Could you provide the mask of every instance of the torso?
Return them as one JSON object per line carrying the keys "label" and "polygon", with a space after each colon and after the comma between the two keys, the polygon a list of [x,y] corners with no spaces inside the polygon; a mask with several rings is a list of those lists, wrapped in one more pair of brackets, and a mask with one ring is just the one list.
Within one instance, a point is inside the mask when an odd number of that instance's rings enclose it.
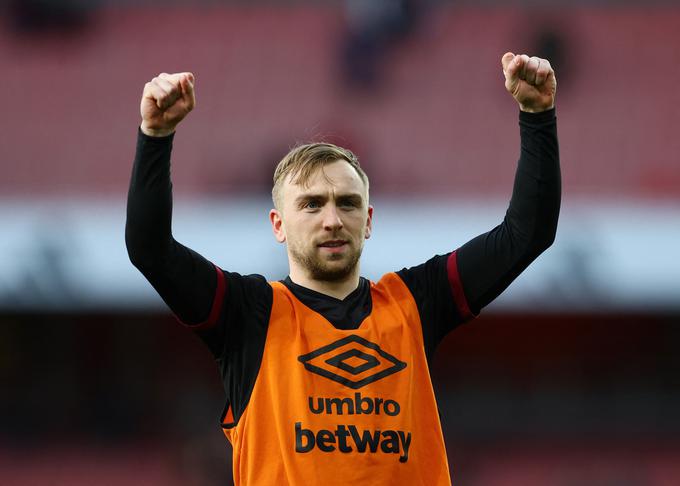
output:
{"label": "torso", "polygon": [[376,284],[370,284],[371,310],[356,329],[339,329],[303,303],[281,282],[272,283],[273,301],[262,361],[249,402],[236,425],[225,425],[225,433],[234,446],[234,479],[237,485],[297,485],[307,484],[346,485],[351,480],[373,485],[450,485],[450,479],[441,428],[424,349],[420,319],[415,301],[403,281],[395,274],[388,274]]}

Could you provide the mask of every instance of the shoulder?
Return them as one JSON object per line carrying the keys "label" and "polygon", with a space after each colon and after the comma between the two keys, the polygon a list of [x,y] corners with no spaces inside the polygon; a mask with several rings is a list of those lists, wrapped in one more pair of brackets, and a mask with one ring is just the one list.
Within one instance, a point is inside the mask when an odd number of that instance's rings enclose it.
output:
{"label": "shoulder", "polygon": [[385,292],[390,293],[408,291],[408,288],[403,277],[401,276],[399,272],[389,272],[385,274],[376,282],[370,281],[370,287],[372,292]]}
{"label": "shoulder", "polygon": [[257,274],[244,275],[234,272],[230,272],[216,266],[218,274],[218,287],[215,299],[217,301],[222,301],[222,315],[229,314],[233,317],[239,313],[248,312],[254,308],[262,308],[263,312],[267,308],[271,307],[272,295],[272,287],[264,276]]}
{"label": "shoulder", "polygon": [[245,275],[235,272],[230,272],[216,266],[216,269],[218,273],[218,278],[222,278],[225,283],[225,290],[228,292],[234,292],[242,290],[259,291],[257,290],[267,291],[268,288],[271,292],[271,285],[264,276],[257,274],[251,274]]}
{"label": "shoulder", "polygon": [[379,304],[385,304],[389,303],[399,305],[400,307],[406,304],[415,305],[416,301],[416,297],[403,277],[396,272],[390,272],[385,274],[376,282],[371,282],[370,291],[373,302]]}
{"label": "shoulder", "polygon": [[449,264],[450,258],[453,253],[448,253],[443,255],[436,255],[421,264],[399,270],[396,274],[400,277],[413,293],[417,293],[421,291],[425,291],[432,286],[436,287],[448,283],[449,273]]}

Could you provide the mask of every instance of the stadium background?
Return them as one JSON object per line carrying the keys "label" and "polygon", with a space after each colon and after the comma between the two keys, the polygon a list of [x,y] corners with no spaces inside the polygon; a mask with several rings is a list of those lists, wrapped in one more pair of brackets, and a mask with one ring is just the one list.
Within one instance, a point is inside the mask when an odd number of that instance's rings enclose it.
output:
{"label": "stadium background", "polygon": [[0,51],[2,98],[0,145],[0,485],[230,485],[230,451],[217,423],[224,402],[217,373],[203,345],[172,318],[149,286],[127,261],[123,237],[125,198],[135,141],[142,84],[161,71],[193,70],[197,78],[198,107],[179,129],[174,151],[175,236],[225,268],[279,279],[286,274],[284,251],[273,242],[266,218],[271,172],[278,158],[295,142],[323,138],[354,148],[371,177],[376,232],[366,247],[363,270],[371,278],[453,248],[500,222],[509,197],[518,150],[517,109],[503,88],[499,58],[507,50],[540,54],[551,59],[558,75],[558,112],[563,174],[563,208],[556,243],[478,319],[451,334],[440,348],[433,371],[454,479],[464,486],[666,486],[680,483],[680,165],[680,89],[680,7],[676,2],[536,0],[532,2],[304,1],[211,2],[8,0],[1,4]]}

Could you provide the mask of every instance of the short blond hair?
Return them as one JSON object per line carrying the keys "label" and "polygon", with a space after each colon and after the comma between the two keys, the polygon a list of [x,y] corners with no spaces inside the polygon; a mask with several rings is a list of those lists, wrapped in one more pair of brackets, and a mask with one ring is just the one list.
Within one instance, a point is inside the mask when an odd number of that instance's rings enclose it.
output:
{"label": "short blond hair", "polygon": [[369,183],[367,175],[360,166],[358,158],[353,152],[348,149],[329,143],[311,143],[298,145],[289,151],[278,164],[275,170],[273,178],[272,200],[276,208],[280,208],[281,188],[285,180],[289,177],[292,184],[306,185],[314,172],[318,169],[337,160],[344,160],[352,166],[359,176],[368,190]]}

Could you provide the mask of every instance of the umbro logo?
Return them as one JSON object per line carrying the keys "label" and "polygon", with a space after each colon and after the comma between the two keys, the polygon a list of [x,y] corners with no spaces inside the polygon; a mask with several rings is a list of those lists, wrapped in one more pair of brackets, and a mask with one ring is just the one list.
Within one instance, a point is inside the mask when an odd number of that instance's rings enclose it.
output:
{"label": "umbro logo", "polygon": [[393,374],[405,368],[407,364],[381,349],[379,345],[355,335],[351,335],[298,357],[298,359],[305,367],[309,371],[342,384],[353,389],[357,389]]}

